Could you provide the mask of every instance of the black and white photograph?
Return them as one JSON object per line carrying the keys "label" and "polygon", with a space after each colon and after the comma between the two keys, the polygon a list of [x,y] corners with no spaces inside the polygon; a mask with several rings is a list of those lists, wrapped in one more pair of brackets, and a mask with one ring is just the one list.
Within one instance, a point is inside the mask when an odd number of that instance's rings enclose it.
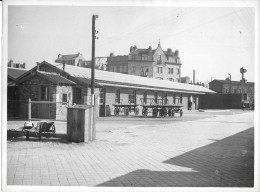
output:
{"label": "black and white photograph", "polygon": [[2,37],[1,94],[2,168],[2,191],[235,191],[258,192],[259,188],[259,74],[259,1],[222,0],[216,1],[203,0],[187,1],[168,0],[98,1],[38,1],[4,0],[2,6],[3,16]]}

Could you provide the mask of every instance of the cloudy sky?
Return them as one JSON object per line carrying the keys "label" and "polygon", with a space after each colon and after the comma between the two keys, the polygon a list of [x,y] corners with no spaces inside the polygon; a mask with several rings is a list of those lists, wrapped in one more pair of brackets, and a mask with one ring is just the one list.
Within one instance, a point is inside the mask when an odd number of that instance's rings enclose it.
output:
{"label": "cloudy sky", "polygon": [[232,80],[241,80],[241,75],[239,70],[242,66],[248,70],[244,77],[249,81],[254,81],[254,73],[255,29],[254,25],[255,19],[255,10],[251,7],[228,7],[224,8],[212,7],[158,7],[104,6],[34,6],[9,6],[8,11],[8,60],[12,59],[15,62],[21,63],[26,62],[29,69],[35,66],[37,62],[45,60],[53,64],[59,53],[64,54],[74,54],[81,52],[89,61],[91,58],[91,20],[93,14],[100,15],[96,22],[96,28],[99,32],[98,36],[99,38],[96,42],[96,56],[103,57],[107,56],[112,52],[116,55],[128,55],[130,46],[135,45],[139,48],[147,48],[151,45],[154,50],[157,47],[159,40],[163,49],[171,48],[173,50],[179,49],[182,66],[182,76],[188,76],[192,78],[192,71],[196,69],[196,80],[202,82],[209,81],[212,79],[225,79],[229,72],[232,76]]}

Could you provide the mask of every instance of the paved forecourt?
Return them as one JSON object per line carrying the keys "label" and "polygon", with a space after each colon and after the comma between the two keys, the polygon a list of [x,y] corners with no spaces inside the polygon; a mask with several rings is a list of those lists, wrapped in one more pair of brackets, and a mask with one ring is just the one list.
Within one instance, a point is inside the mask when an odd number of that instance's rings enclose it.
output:
{"label": "paved forecourt", "polygon": [[97,140],[88,144],[82,143],[43,142],[31,141],[8,141],[7,172],[7,185],[29,185],[74,186],[109,186],[166,187],[191,187],[195,186],[202,187],[206,186],[217,187],[224,186],[241,187],[249,187],[253,185],[253,178],[254,174],[253,159],[254,155],[253,150],[254,127],[253,111],[244,113],[231,115],[218,115],[192,121],[178,121],[165,123],[161,124],[143,123],[131,125],[122,123],[120,128],[113,130],[111,129],[98,132]]}

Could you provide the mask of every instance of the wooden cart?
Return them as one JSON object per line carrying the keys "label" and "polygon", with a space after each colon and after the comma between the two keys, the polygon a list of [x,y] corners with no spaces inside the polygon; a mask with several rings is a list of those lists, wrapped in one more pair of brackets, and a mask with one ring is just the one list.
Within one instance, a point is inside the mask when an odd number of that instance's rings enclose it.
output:
{"label": "wooden cart", "polygon": [[122,113],[123,111],[124,115],[128,116],[131,112],[134,112],[135,115],[138,115],[139,114],[139,110],[138,106],[140,105],[129,102],[129,104],[122,104],[122,101],[119,102],[121,103],[113,104],[114,108],[114,115],[117,116],[118,116],[121,111]]}
{"label": "wooden cart", "polygon": [[174,117],[175,113],[179,113],[181,118],[183,114],[183,110],[181,108],[184,106],[180,105],[170,105],[168,104],[168,100],[165,100],[165,103],[163,99],[159,100],[158,98],[157,100],[148,98],[146,100],[142,99],[141,100],[142,105],[139,106],[142,106],[142,115],[145,117],[147,117],[149,113],[151,113],[153,117],[165,117],[169,116],[170,117]]}

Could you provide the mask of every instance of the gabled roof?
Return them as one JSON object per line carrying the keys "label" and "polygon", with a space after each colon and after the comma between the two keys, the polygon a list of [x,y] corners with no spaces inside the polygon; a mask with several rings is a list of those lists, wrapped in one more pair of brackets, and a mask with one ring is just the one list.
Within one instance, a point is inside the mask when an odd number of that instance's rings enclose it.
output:
{"label": "gabled roof", "polygon": [[22,75],[28,71],[27,69],[16,68],[12,68],[8,67],[8,78],[13,79],[11,80],[15,80]]}
{"label": "gabled roof", "polygon": [[[56,64],[51,64],[45,61],[39,63],[39,67],[43,65],[45,65],[51,68],[55,69],[55,72],[56,70],[58,74],[63,74],[65,76],[71,76],[66,70],[67,66],[71,66],[69,65],[65,65],[65,71],[63,71],[63,66],[64,65],[60,65],[61,67],[56,67]],[[82,86],[91,85],[91,82],[90,77],[76,76],[74,77],[72,76],[71,81]],[[34,67],[25,73],[20,76],[20,77],[15,80],[18,82],[23,81],[23,80],[28,78],[28,76],[30,76],[36,72],[37,70],[37,66]],[[101,87],[100,86],[99,84],[95,82],[95,86],[97,87]],[[39,72],[43,72],[44,74],[44,71],[38,71]],[[81,69],[84,67],[78,67]],[[63,78],[65,78],[64,76]]]}
{"label": "gabled roof", "polygon": [[[225,84],[230,84],[230,81],[228,80],[222,80],[215,79],[209,83],[213,83],[211,82],[215,81]],[[241,85],[241,81],[231,81],[231,84]],[[254,85],[254,82],[247,82],[246,84],[250,85]]]}
{"label": "gabled roof", "polygon": [[[108,71],[99,70],[95,70],[95,80],[98,84],[110,86],[129,87],[133,87],[143,89],[157,90],[168,91],[178,92],[195,93],[201,94],[208,93],[215,93],[215,92],[207,88],[201,86],[195,85],[186,84],[155,79],[126,74],[117,73]],[[65,68],[66,73],[72,76],[73,77],[87,78],[91,78],[91,69],[74,66],[70,65],[66,65]],[[58,68],[62,69],[62,66],[55,66]]]}
{"label": "gabled roof", "polygon": [[36,72],[32,73],[26,77],[21,79],[18,82],[17,80],[17,84],[19,84],[37,75],[43,78],[48,81],[52,82],[53,84],[60,85],[72,85],[70,86],[76,85],[76,83],[72,81],[67,79],[68,78],[63,77],[58,74],[54,73],[50,73],[41,71],[34,71]]}

